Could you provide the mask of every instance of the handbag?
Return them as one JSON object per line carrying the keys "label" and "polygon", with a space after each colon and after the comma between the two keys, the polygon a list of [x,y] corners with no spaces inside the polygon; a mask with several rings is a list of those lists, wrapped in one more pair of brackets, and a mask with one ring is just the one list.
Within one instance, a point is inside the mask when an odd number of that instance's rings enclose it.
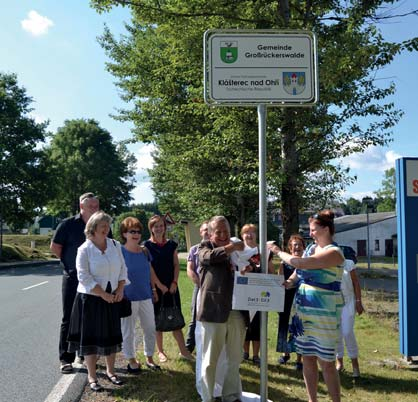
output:
{"label": "handbag", "polygon": [[121,301],[117,303],[119,308],[119,314],[120,318],[124,318],[128,317],[132,315],[132,310],[131,301],[125,297],[123,297]]}
{"label": "handbag", "polygon": [[[131,301],[126,298],[124,295],[121,301],[117,303],[119,310],[119,316],[120,318],[124,318],[128,317],[132,315],[132,310]],[[116,241],[112,238],[113,243],[117,250],[122,263],[123,265],[124,260],[120,248],[118,248]]]}
{"label": "handbag", "polygon": [[173,306],[165,306],[164,303],[165,296],[163,294],[160,308],[155,317],[156,330],[163,332],[168,332],[176,330],[181,329],[185,326],[185,323],[183,315],[179,307],[177,306],[174,295],[171,295],[173,300]]}

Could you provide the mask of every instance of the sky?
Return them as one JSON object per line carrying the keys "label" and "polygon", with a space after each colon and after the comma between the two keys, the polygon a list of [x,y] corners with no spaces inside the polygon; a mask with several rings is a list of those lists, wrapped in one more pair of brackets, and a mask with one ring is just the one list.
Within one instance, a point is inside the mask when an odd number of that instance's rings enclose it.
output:
{"label": "sky", "polygon": [[[114,77],[106,71],[105,64],[108,60],[97,39],[103,32],[105,23],[117,37],[125,32],[124,21],[129,22],[129,9],[115,8],[109,13],[99,14],[89,7],[89,0],[24,0],[12,1],[0,0],[0,72],[17,74],[19,86],[25,87],[29,96],[34,99],[32,115],[39,121],[50,120],[48,131],[55,132],[67,119],[92,118],[98,121],[100,125],[111,133],[115,141],[131,138],[132,124],[115,121],[110,115],[127,106],[120,98]],[[354,197],[359,199],[380,189],[385,170],[393,167],[398,157],[418,157],[418,112],[417,108],[418,82],[418,52],[402,54],[389,66],[377,74],[377,78],[383,82],[395,82],[397,90],[393,100],[398,108],[404,110],[404,116],[394,129],[393,141],[386,147],[371,147],[365,153],[353,155],[338,162],[351,168],[351,174],[358,176],[357,182],[346,189],[344,198]],[[138,143],[128,146],[137,158],[136,187],[131,194],[135,203],[153,202],[154,196],[146,169],[152,167],[151,145]],[[418,15],[388,21],[378,25],[387,40],[399,40],[418,36]],[[417,0],[404,0],[394,13],[401,14],[418,8]]]}

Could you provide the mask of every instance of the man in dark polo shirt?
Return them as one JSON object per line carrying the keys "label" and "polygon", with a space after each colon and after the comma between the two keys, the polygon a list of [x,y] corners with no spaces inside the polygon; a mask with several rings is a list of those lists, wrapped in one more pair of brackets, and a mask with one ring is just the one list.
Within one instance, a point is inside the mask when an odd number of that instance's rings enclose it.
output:
{"label": "man in dark polo shirt", "polygon": [[62,296],[63,315],[60,329],[59,352],[59,357],[61,364],[60,369],[63,374],[71,373],[73,370],[72,364],[75,359],[75,353],[69,353],[67,350],[68,346],[67,339],[72,308],[76,294],[78,283],[76,267],[76,261],[77,249],[86,240],[84,232],[85,226],[88,220],[93,214],[99,210],[99,201],[93,193],[85,193],[79,197],[80,207],[80,213],[64,220],[59,224],[53,237],[50,246],[51,251],[61,260],[61,266],[63,267]]}

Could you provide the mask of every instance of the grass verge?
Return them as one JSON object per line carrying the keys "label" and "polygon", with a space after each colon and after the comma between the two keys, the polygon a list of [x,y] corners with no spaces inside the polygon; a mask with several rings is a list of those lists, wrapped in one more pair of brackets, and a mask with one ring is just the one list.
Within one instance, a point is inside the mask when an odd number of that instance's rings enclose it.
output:
{"label": "grass verge", "polygon": [[[45,235],[3,235],[3,241],[2,256],[0,262],[30,261],[31,260],[46,260],[49,258],[56,258],[51,253],[49,248],[51,236]],[[31,247],[32,243],[36,247]]]}

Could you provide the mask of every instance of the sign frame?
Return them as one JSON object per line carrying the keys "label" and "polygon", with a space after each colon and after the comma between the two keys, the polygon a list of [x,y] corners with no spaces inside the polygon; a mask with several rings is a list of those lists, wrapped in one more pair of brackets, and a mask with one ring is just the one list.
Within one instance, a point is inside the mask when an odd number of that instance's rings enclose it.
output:
{"label": "sign frame", "polygon": [[[307,107],[315,105],[319,99],[318,61],[317,60],[317,41],[316,36],[312,31],[296,30],[285,30],[267,29],[253,30],[211,29],[204,32],[204,99],[207,104],[214,106],[256,106],[263,104],[268,106],[285,107]],[[215,39],[220,39],[222,38],[234,42],[257,39],[295,40],[308,39],[310,45],[308,59],[304,59],[309,67],[290,67],[296,70],[304,69],[307,70],[306,82],[310,84],[310,97],[305,100],[297,99],[291,100],[289,95],[288,99],[265,96],[265,98],[261,97],[236,98],[235,96],[222,99],[213,95],[215,88],[214,83],[216,80],[214,70],[222,68],[226,70],[229,68],[239,71],[248,68],[252,69],[260,74],[266,71],[265,67],[257,65],[263,62],[255,58],[254,66],[246,67],[240,67],[230,66],[236,61],[238,49],[232,48],[235,52],[229,52],[230,62],[223,58],[222,49],[213,45]],[[225,64],[223,67],[215,65],[220,57]],[[277,69],[290,69],[286,66],[277,64]],[[217,56],[213,56],[215,51],[218,51]]]}

